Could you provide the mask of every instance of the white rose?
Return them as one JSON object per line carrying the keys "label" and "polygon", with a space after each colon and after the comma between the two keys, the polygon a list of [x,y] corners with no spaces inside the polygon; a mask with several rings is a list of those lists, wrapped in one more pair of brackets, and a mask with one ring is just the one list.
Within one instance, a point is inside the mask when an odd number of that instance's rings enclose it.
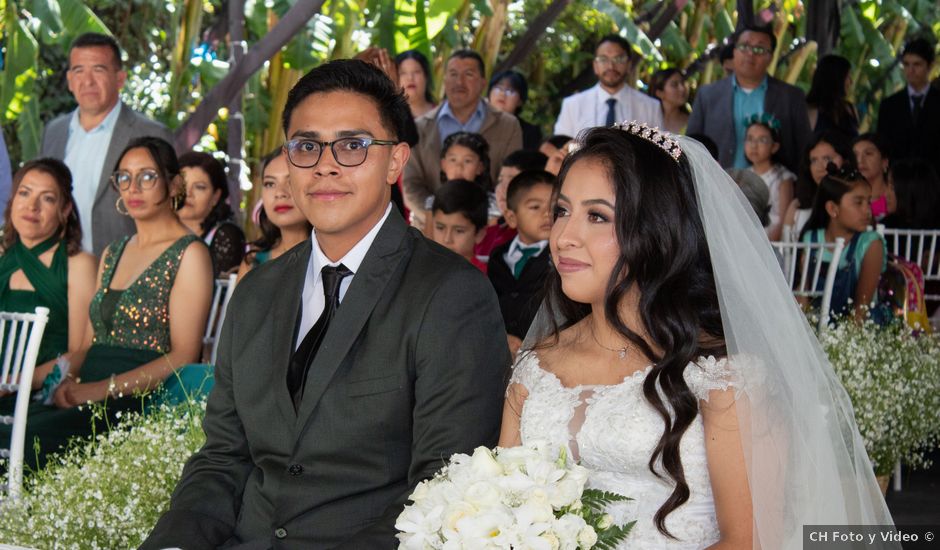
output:
{"label": "white rose", "polygon": [[609,514],[605,514],[599,519],[597,527],[602,530],[609,529],[613,524],[613,517]]}
{"label": "white rose", "polygon": [[478,512],[477,508],[469,503],[460,501],[452,503],[447,509],[444,515],[442,527],[447,537],[451,538],[451,533],[457,533],[459,522],[466,517],[472,516]]}
{"label": "white rose", "polygon": [[495,459],[491,450],[483,446],[476,448],[470,460],[470,468],[479,478],[488,478],[497,477],[503,474],[503,468]]}
{"label": "white rose", "polygon": [[586,526],[578,533],[577,540],[580,549],[587,550],[593,547],[596,543],[598,539],[596,532],[591,526]]}
{"label": "white rose", "polygon": [[583,491],[583,487],[575,481],[567,479],[563,479],[552,487],[550,502],[554,508],[561,508],[569,505],[580,498]]}
{"label": "white rose", "polygon": [[570,548],[574,549],[577,545],[578,537],[581,530],[587,525],[585,521],[582,517],[572,514],[566,514],[554,521],[552,529],[559,539],[562,548]]}
{"label": "white rose", "polygon": [[560,542],[558,538],[555,534],[550,531],[546,531],[548,532],[543,533],[540,538],[547,542],[551,550],[558,550],[560,546]]}
{"label": "white rose", "polygon": [[464,500],[479,508],[491,507],[503,501],[503,496],[498,486],[492,483],[484,481],[480,481],[473,484],[467,489],[464,495]]}

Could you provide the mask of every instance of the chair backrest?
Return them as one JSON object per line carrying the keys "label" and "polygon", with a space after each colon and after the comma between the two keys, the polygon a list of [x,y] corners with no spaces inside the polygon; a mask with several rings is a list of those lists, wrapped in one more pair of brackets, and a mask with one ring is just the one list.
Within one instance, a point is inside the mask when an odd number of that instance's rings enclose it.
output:
{"label": "chair backrest", "polygon": [[[878,225],[877,230],[884,238],[888,253],[918,265],[922,270],[925,282],[940,281],[940,250],[938,246],[940,242],[940,230],[932,229],[923,230],[907,229],[887,229],[882,225]],[[940,301],[940,294],[925,294],[924,299],[928,301]]]}
{"label": "chair backrest", "polygon": [[13,425],[9,447],[5,449],[0,449],[0,457],[8,459],[8,479],[5,487],[9,498],[14,499],[18,498],[22,489],[23,461],[25,446],[25,430],[33,376],[43,332],[48,321],[49,308],[37,307],[32,314],[0,312],[0,353],[2,353],[2,367],[0,367],[0,390],[16,393],[14,416],[0,416],[0,422]]}
{"label": "chair backrest", "polygon": [[216,359],[216,355],[218,346],[218,341],[228,304],[235,287],[237,276],[235,273],[225,278],[220,278],[215,281],[212,304],[210,309],[208,322],[203,340],[204,344],[210,346],[209,363],[214,364]]}
{"label": "chair backrest", "polygon": [[[788,242],[779,241],[771,243],[780,261],[787,281],[795,296],[810,298],[821,297],[819,328],[820,332],[826,331],[828,324],[833,287],[840,260],[845,246],[845,239],[837,238],[835,243],[822,242],[818,243]],[[822,273],[822,259],[824,251],[830,251],[831,257],[827,271]],[[823,288],[819,289],[820,276],[825,276]]]}

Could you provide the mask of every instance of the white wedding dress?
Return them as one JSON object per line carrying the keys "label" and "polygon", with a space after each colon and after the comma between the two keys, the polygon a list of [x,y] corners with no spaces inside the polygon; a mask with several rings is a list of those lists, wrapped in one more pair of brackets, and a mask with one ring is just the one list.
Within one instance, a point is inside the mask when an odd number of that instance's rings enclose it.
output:
{"label": "white wedding dress", "polygon": [[[522,444],[538,440],[569,448],[569,454],[589,469],[588,487],[614,492],[634,499],[611,505],[608,510],[617,525],[637,521],[630,535],[617,547],[622,549],[703,548],[717,542],[719,534],[706,457],[702,416],[698,416],[683,435],[680,446],[680,455],[690,494],[689,500],[666,517],[666,527],[678,540],[670,539],[659,532],[653,521],[654,515],[673,491],[675,485],[660,467],[664,479],[657,478],[649,469],[648,462],[664,430],[663,420],[643,396],[642,386],[650,367],[635,373],[616,385],[565,387],[556,376],[540,367],[537,352],[530,351],[519,355],[510,383],[519,383],[529,392],[521,410],[520,427]],[[709,390],[726,390],[737,385],[726,360],[716,360],[710,356],[689,365],[684,372],[686,383],[697,398],[707,401]]]}

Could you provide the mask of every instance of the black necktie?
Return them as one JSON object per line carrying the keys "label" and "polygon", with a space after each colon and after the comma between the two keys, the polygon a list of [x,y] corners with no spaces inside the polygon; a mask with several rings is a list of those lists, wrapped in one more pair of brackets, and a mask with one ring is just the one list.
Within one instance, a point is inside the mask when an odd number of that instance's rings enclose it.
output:
{"label": "black necktie", "polygon": [[606,100],[608,106],[608,110],[605,125],[608,127],[612,126],[616,121],[616,113],[615,108],[617,101],[615,98],[610,98]]}
{"label": "black necktie", "polygon": [[912,117],[915,124],[917,123],[920,115],[922,111],[925,94],[914,94],[911,96],[912,102]]}
{"label": "black necktie", "polygon": [[343,265],[334,266],[324,266],[321,272],[325,300],[324,309],[318,320],[308,332],[299,346],[292,355],[288,369],[287,386],[293,402],[295,410],[299,409],[309,368],[320,346],[331,320],[339,306],[339,291],[342,280],[353,273]]}

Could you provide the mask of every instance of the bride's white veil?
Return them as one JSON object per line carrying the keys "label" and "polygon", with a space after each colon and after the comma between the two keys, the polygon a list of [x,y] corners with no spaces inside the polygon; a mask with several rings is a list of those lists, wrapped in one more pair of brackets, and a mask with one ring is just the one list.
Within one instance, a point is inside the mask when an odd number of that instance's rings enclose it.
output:
{"label": "bride's white veil", "polygon": [[[852,406],[832,367],[794,299],[760,223],[740,189],[697,141],[684,137],[670,136],[677,140],[691,168],[717,288],[727,349],[740,379],[736,402],[753,508],[755,549],[802,548],[804,525],[893,525],[854,419]],[[553,325],[543,306],[525,340],[522,349],[529,349],[549,335]],[[897,544],[884,543],[884,548],[898,548]]]}

